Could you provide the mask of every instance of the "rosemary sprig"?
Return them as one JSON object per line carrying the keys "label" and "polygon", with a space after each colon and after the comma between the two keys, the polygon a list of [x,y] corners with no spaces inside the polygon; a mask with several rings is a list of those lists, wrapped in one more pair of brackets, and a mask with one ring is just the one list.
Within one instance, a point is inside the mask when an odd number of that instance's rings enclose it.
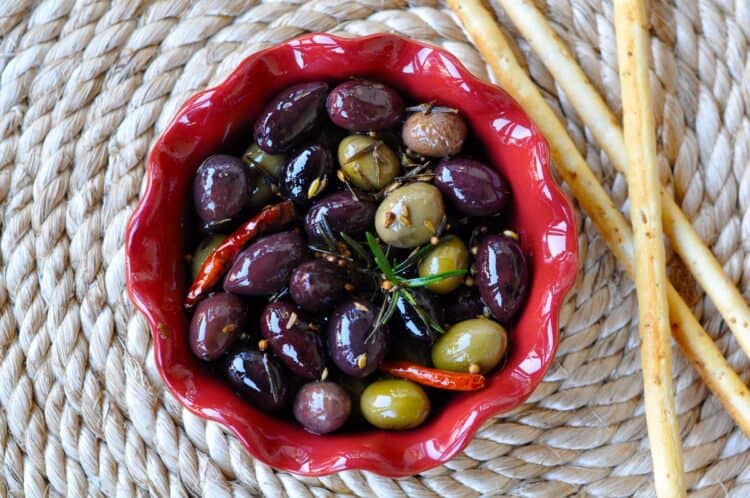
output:
{"label": "rosemary sprig", "polygon": [[415,248],[401,263],[397,264],[394,268],[394,272],[398,274],[410,268],[417,263],[433,248],[432,244],[428,243],[419,248]]}
{"label": "rosemary sprig", "polygon": [[398,300],[398,294],[389,300],[389,304],[383,317],[383,323],[387,323],[391,319],[395,312],[397,308]]}
{"label": "rosemary sprig", "polygon": [[395,284],[396,284],[401,280],[394,272],[389,262],[387,257],[375,236],[371,233],[367,231],[366,236],[367,243],[370,250],[372,252],[375,263],[388,280]]}
{"label": "rosemary sprig", "polygon": [[436,321],[418,304],[416,300],[410,292],[404,289],[400,291],[403,296],[412,307],[415,311],[424,324],[432,328],[439,333],[442,334],[445,332],[444,328]]}
{"label": "rosemary sprig", "polygon": [[[468,273],[466,269],[454,270],[424,277],[405,277],[401,274],[416,264],[433,248],[431,243],[415,249],[402,261],[389,261],[390,245],[383,249],[378,238],[370,232],[365,232],[366,242],[375,264],[381,275],[381,288],[384,292],[382,303],[373,325],[372,331],[368,334],[366,341],[371,341],[376,330],[386,324],[393,316],[398,306],[399,299],[404,299],[425,325],[442,334],[445,330],[416,300],[410,289],[429,285],[449,278],[462,277]],[[364,246],[342,232],[341,237],[358,255],[362,252],[366,252]]]}
{"label": "rosemary sprig", "polygon": [[340,236],[343,241],[362,259],[368,269],[372,267],[373,263],[371,256],[363,246],[344,232],[340,232]]}
{"label": "rosemary sprig", "polygon": [[391,297],[384,299],[378,314],[374,323],[379,325],[377,326],[381,326],[387,323],[394,314],[397,307],[397,296],[391,296]]}
{"label": "rosemary sprig", "polygon": [[402,288],[390,293],[386,294],[378,314],[374,322],[373,328],[365,339],[365,342],[370,342],[374,336],[375,331],[380,327],[388,323],[395,313],[398,307],[398,301],[403,298],[415,312],[424,325],[436,331],[441,334],[445,333],[444,328],[421,306],[407,289]]}
{"label": "rosemary sprig", "polygon": [[[420,287],[432,284],[448,278],[456,277],[465,275],[467,271],[466,269],[448,271],[438,274],[425,277],[404,278],[398,275],[399,271],[396,271],[391,265],[386,254],[383,250],[375,236],[371,233],[367,231],[366,236],[368,245],[373,255],[376,264],[387,280],[389,280],[396,288],[413,287]],[[396,268],[401,267],[401,272],[415,262],[420,258],[413,258],[414,261],[408,265],[399,264]],[[418,253],[430,247],[422,247]],[[405,261],[410,260],[410,255]]]}
{"label": "rosemary sprig", "polygon": [[404,286],[412,288],[426,286],[443,280],[448,278],[464,276],[467,272],[466,268],[458,270],[453,270],[434,275],[423,277],[417,277],[403,280]]}

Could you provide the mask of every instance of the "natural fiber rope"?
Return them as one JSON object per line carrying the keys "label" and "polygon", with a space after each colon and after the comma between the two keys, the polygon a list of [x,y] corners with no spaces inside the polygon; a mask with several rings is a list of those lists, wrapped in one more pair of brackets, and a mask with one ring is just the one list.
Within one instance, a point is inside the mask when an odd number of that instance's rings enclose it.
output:
{"label": "natural fiber rope", "polygon": [[[338,494],[392,497],[510,495],[547,496],[651,496],[650,462],[643,411],[633,288],[587,219],[580,218],[581,269],[578,284],[562,310],[563,331],[558,357],[543,383],[524,406],[485,425],[464,453],[442,467],[399,481],[363,472],[345,472],[323,478],[301,478],[275,471],[251,458],[231,435],[185,411],[164,389],[154,367],[148,325],[126,300],[123,235],[128,217],[139,196],[148,149],[182,100],[221,79],[248,53],[307,31],[331,31],[358,35],[388,30],[437,43],[453,52],[475,73],[487,78],[487,68],[449,12],[436,1],[379,0],[286,2],[228,1],[61,1],[0,0],[0,397],[0,496],[327,496]],[[728,276],[745,290],[750,282],[750,6],[746,0],[702,0],[695,2],[653,0],[653,78],[659,142],[665,174],[683,209],[723,263]],[[675,349],[676,398],[685,449],[686,481],[696,496],[750,496],[750,445]],[[548,0],[541,5],[613,109],[620,110],[611,3],[602,0]],[[617,202],[627,209],[625,183],[592,140],[547,72],[520,39],[518,48],[529,57],[529,69],[556,109],[567,119],[569,131]],[[725,330],[712,304],[698,299],[696,311],[734,367],[748,380],[750,363]]]}

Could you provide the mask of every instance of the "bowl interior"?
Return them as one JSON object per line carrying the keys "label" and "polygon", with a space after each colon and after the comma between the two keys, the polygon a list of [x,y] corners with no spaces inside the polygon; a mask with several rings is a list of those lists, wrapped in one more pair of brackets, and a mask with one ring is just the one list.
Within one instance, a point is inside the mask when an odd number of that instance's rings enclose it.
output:
{"label": "bowl interior", "polygon": [[[550,176],[548,148],[542,137],[516,103],[500,89],[475,79],[454,57],[439,49],[388,34],[350,40],[316,33],[250,56],[219,86],[196,95],[185,104],[155,144],[149,159],[146,191],[130,222],[127,235],[128,286],[132,299],[148,318],[154,335],[156,363],[169,389],[189,410],[228,426],[255,456],[277,468],[313,476],[345,469],[365,469],[392,476],[413,474],[446,461],[463,448],[486,418],[519,405],[540,381],[554,355],[558,338],[558,313],[561,302],[576,277],[576,241],[573,211]],[[187,339],[188,318],[182,305],[189,283],[184,256],[191,177],[202,160],[211,153],[224,151],[237,141],[250,142],[253,121],[267,99],[286,86],[305,80],[342,80],[352,76],[368,77],[391,85],[416,101],[436,101],[459,109],[484,146],[490,161],[509,180],[514,196],[513,225],[520,233],[523,248],[529,257],[532,279],[527,304],[511,331],[511,347],[505,367],[492,375],[485,390],[457,395],[421,427],[403,432],[368,431],[355,434],[313,435],[298,426],[258,411],[234,395],[224,382],[191,354]]]}

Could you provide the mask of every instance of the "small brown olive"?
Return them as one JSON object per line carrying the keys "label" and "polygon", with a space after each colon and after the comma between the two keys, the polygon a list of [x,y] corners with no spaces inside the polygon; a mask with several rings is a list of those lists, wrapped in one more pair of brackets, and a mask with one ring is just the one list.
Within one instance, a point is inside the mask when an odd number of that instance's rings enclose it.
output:
{"label": "small brown olive", "polygon": [[417,112],[409,116],[402,127],[402,139],[405,145],[413,151],[424,156],[433,157],[443,157],[456,155],[460,152],[468,131],[465,120],[457,112],[431,110],[426,112]]}

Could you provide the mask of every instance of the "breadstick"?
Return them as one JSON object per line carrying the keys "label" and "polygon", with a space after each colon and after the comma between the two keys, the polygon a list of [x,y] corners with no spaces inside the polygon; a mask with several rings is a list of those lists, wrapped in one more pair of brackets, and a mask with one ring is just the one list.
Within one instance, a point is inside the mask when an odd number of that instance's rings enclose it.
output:
{"label": "breadstick", "polygon": [[[565,45],[558,37],[550,24],[530,0],[497,0],[560,86],[602,149],[606,152],[616,169],[627,176],[629,170],[622,130],[614,115],[600,95],[590,82]],[[743,351],[750,357],[750,308],[738,289],[724,272],[721,265],[700,237],[690,222],[669,193],[660,187],[663,227],[674,248],[696,280],[706,292],[724,319]]]}
{"label": "breadstick", "polygon": [[629,168],[628,181],[631,221],[633,227],[636,271],[635,278],[639,312],[639,331],[641,339],[641,363],[644,386],[645,408],[657,497],[678,497],[686,495],[683,471],[682,450],[676,413],[672,380],[671,341],[666,288],[666,263],[659,191],[660,186],[656,153],[655,126],[649,82],[649,39],[642,0],[615,0],[615,26],[623,107],[624,134]]}
{"label": "breadstick", "polygon": [[[476,0],[448,0],[448,4],[457,14],[466,30],[490,65],[499,84],[517,101],[546,137],[557,171],[568,185],[579,204],[597,226],[617,259],[632,278],[634,273],[633,241],[630,227],[587,165],[563,126],[524,70],[517,63],[502,32],[488,11]],[[750,391],[731,367],[674,288],[668,285],[668,296],[672,334],[687,358],[736,423],[746,434],[750,436]]]}

